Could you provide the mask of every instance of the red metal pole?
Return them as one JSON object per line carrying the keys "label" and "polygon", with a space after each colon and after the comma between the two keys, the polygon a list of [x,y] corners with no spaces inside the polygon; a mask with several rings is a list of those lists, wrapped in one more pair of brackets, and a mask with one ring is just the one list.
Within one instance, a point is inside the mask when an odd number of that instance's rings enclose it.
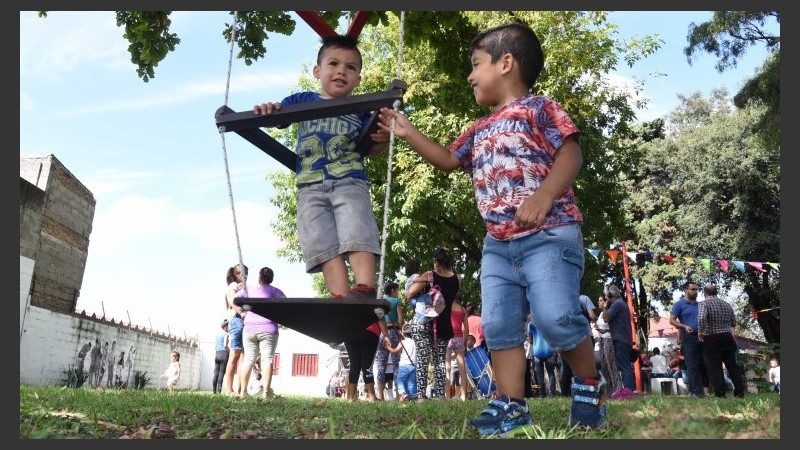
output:
{"label": "red metal pole", "polygon": [[[295,11],[320,37],[334,36],[337,35],[336,31],[314,11]],[[351,22],[346,35],[357,39],[371,13],[370,11],[358,11]]]}
{"label": "red metal pole", "polygon": [[[627,300],[630,312],[632,335],[632,339],[635,344],[637,343],[637,319],[635,309],[633,303],[633,297],[631,287],[631,282],[628,263],[627,260],[627,251],[625,241],[621,242],[622,256],[625,280]],[[638,358],[634,363],[634,371],[636,383],[636,387],[638,391],[643,392],[641,374],[640,360]],[[640,342],[638,346],[640,351],[643,351]]]}
{"label": "red metal pole", "polygon": [[337,35],[334,29],[326,22],[314,11],[296,11],[296,12],[320,37],[333,36]]}

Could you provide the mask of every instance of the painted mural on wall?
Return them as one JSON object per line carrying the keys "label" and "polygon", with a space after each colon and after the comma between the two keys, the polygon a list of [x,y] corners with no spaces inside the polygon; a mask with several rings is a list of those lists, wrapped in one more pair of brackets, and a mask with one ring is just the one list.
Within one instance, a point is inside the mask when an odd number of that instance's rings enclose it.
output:
{"label": "painted mural on wall", "polygon": [[118,346],[116,340],[102,342],[98,336],[94,341],[88,342],[82,345],[76,357],[76,366],[83,369],[86,373],[86,380],[84,384],[93,387],[122,388],[132,387],[132,376],[135,359],[136,348],[133,344],[127,345],[122,344]]}

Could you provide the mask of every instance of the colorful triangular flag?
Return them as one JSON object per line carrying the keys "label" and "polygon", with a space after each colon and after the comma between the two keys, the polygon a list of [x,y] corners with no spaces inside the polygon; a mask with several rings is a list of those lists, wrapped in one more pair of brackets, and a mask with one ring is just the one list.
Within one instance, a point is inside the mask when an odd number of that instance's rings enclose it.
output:
{"label": "colorful triangular flag", "polygon": [[720,265],[721,269],[722,267],[723,272],[727,272],[729,269],[729,261],[725,260],[721,260],[719,259],[715,261]]}
{"label": "colorful triangular flag", "polygon": [[747,264],[753,267],[760,272],[764,273],[767,270],[763,269],[762,264],[761,262],[748,262]]}
{"label": "colorful triangular flag", "polygon": [[700,261],[706,271],[710,271],[711,261],[710,259],[701,259]]}
{"label": "colorful triangular flag", "polygon": [[592,256],[598,261],[599,261],[599,258],[598,258],[600,251],[599,249],[593,249],[587,248],[587,249]]}
{"label": "colorful triangular flag", "polygon": [[739,261],[733,260],[735,261],[732,261],[735,267],[743,273],[745,272],[745,266],[743,261]]}
{"label": "colorful triangular flag", "polygon": [[768,262],[767,265],[768,265],[776,271],[779,272],[779,268],[780,264],[776,263]]}
{"label": "colorful triangular flag", "polygon": [[684,256],[683,258],[687,263],[692,264],[693,264],[695,258],[689,257]]}
{"label": "colorful triangular flag", "polygon": [[607,250],[606,252],[612,262],[616,262],[618,256],[620,252],[619,250]]}
{"label": "colorful triangular flag", "polygon": [[671,255],[664,254],[666,255],[661,255],[662,259],[666,262],[668,263],[672,263],[674,259]]}

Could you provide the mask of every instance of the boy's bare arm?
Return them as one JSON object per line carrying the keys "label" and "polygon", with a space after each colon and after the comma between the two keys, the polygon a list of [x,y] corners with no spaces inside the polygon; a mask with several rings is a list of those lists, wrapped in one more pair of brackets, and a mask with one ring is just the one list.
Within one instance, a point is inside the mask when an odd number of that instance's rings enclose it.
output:
{"label": "boy's bare arm", "polygon": [[572,186],[582,165],[582,155],[577,139],[571,135],[566,137],[564,141],[555,154],[555,160],[549,173],[537,189],[535,193],[522,202],[515,215],[515,223],[520,226],[532,227],[541,226],[552,206],[554,200],[561,196],[564,192]]}
{"label": "boy's bare arm", "polygon": [[402,138],[416,151],[426,160],[438,169],[449,172],[460,167],[460,161],[454,156],[444,147],[430,139],[421,132],[402,114],[389,108],[384,107],[380,110],[378,126],[387,133],[391,130],[393,118],[395,120],[394,129],[395,136]]}

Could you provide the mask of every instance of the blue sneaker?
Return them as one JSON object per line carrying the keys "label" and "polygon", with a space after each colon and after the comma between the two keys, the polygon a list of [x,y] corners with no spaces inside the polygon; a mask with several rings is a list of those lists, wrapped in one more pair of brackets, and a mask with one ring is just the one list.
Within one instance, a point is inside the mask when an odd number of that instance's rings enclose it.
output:
{"label": "blue sneaker", "polygon": [[572,392],[572,403],[569,421],[569,427],[577,426],[583,429],[595,429],[604,430],[606,426],[606,381],[600,373],[599,380],[593,379],[585,379],[577,376],[573,377],[571,386]]}
{"label": "blue sneaker", "polygon": [[469,426],[475,428],[481,436],[491,436],[504,437],[510,434],[514,430],[533,423],[527,404],[521,405],[515,402],[511,402],[508,396],[503,395],[499,398],[494,399],[490,399],[488,407],[482,411],[477,417],[469,422]]}

